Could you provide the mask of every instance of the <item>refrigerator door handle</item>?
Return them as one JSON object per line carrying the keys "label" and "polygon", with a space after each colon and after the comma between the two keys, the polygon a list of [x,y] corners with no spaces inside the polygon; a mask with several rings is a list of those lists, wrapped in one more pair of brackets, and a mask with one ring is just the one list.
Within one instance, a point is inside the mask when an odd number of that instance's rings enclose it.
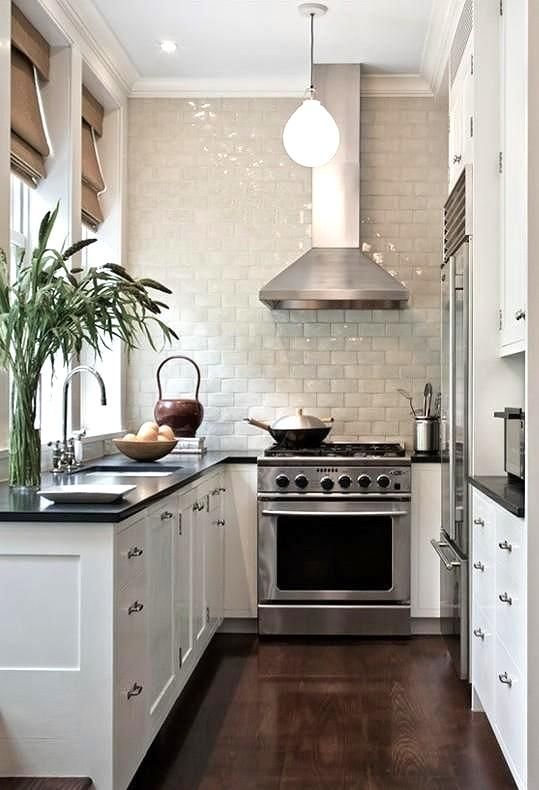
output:
{"label": "refrigerator door handle", "polygon": [[431,544],[445,567],[447,571],[452,571],[461,566],[461,562],[458,560],[448,560],[444,553],[443,549],[447,549],[451,550],[450,546],[447,542],[439,541],[435,539],[431,539]]}
{"label": "refrigerator door handle", "polygon": [[455,485],[455,453],[456,449],[455,434],[455,404],[456,388],[454,363],[456,352],[456,344],[455,340],[456,326],[455,292],[456,278],[455,274],[456,266],[455,255],[449,257],[449,347],[448,406],[448,438],[449,460],[449,532],[450,538],[455,539],[456,506]]}

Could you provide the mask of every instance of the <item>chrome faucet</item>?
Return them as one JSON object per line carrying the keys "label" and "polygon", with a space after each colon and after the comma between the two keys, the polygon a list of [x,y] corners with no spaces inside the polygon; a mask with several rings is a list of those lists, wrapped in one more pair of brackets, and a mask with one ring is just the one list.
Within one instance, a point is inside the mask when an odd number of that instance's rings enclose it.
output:
{"label": "chrome faucet", "polygon": [[93,367],[82,365],[74,368],[68,373],[64,381],[63,388],[62,433],[62,443],[58,442],[54,443],[54,448],[52,456],[53,460],[53,472],[57,473],[73,471],[78,465],[75,457],[74,442],[71,437],[68,441],[67,434],[67,424],[68,402],[69,387],[72,379],[76,374],[89,373],[95,377],[99,385],[101,394],[101,405],[106,405],[107,403],[105,384],[101,376]]}

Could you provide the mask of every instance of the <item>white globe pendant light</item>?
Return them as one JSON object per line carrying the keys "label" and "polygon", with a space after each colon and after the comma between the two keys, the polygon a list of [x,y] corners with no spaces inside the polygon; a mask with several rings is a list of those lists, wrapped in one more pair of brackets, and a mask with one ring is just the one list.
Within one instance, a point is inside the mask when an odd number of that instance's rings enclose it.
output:
{"label": "white globe pendant light", "polygon": [[317,167],[325,164],[331,160],[337,151],[340,143],[340,134],[336,123],[331,115],[315,96],[315,90],[313,77],[314,53],[314,17],[325,14],[328,6],[318,3],[305,3],[300,5],[298,9],[301,14],[310,18],[310,86],[308,90],[308,95],[300,106],[289,118],[283,130],[283,143],[288,156],[297,163],[306,167]]}

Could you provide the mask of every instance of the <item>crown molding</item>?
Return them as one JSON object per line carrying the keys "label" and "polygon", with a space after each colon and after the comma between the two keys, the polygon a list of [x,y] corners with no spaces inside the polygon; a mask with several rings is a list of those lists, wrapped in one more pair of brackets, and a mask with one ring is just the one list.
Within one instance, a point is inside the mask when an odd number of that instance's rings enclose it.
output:
{"label": "crown molding", "polygon": [[361,95],[365,97],[423,97],[428,98],[434,96],[429,82],[420,74],[362,74],[361,81]]}
{"label": "crown molding", "polygon": [[433,3],[422,56],[421,73],[430,85],[433,95],[437,96],[443,88],[443,80],[447,65],[452,41],[464,4],[465,0],[448,0],[444,3],[435,1]]}
{"label": "crown molding", "polygon": [[[205,79],[143,78],[137,80],[131,87],[130,98],[213,98],[217,97],[288,98],[302,98],[305,94],[303,80],[283,78],[263,80],[225,79]],[[361,74],[361,92],[362,96],[381,97],[432,97],[433,93],[429,84],[421,74]]]}
{"label": "crown molding", "polygon": [[140,76],[137,70],[117,38],[91,0],[37,0],[38,4],[68,40],[79,48],[84,61],[100,81],[117,100],[125,100],[133,84]]}

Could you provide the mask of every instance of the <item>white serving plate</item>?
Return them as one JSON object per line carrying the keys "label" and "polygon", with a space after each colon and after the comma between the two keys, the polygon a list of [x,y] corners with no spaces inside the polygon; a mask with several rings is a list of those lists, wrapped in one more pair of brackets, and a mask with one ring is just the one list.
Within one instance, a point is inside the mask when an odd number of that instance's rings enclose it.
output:
{"label": "white serving plate", "polygon": [[122,498],[137,487],[133,485],[91,485],[78,484],[74,485],[61,485],[50,488],[39,490],[38,495],[46,498],[56,503],[101,504],[113,502]]}

